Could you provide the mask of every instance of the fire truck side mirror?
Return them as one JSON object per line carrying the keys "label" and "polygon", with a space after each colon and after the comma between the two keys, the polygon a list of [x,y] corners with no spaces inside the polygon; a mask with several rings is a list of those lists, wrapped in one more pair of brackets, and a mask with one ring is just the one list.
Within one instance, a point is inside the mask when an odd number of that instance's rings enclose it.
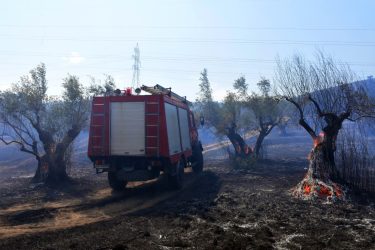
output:
{"label": "fire truck side mirror", "polygon": [[201,126],[204,126],[205,120],[203,116],[201,114],[200,118],[200,122]]}
{"label": "fire truck side mirror", "polygon": [[141,92],[141,88],[136,88],[135,91],[135,92],[138,96]]}

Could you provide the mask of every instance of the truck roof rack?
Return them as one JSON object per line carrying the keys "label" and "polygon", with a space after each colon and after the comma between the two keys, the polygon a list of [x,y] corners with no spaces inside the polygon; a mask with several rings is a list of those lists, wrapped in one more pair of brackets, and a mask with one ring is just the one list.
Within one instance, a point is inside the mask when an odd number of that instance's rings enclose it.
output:
{"label": "truck roof rack", "polygon": [[171,88],[165,88],[158,84],[157,84],[153,87],[151,87],[143,85],[141,86],[141,90],[142,90],[154,95],[167,95],[173,99],[178,100],[185,103],[189,105],[193,104],[185,98],[187,97],[181,97],[181,96],[171,91]]}

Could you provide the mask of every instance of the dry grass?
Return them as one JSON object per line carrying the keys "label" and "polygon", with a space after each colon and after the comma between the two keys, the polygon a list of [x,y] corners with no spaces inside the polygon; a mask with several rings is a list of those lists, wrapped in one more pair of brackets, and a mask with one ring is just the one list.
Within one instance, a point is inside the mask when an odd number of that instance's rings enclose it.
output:
{"label": "dry grass", "polygon": [[369,192],[375,193],[375,157],[370,154],[366,130],[359,126],[356,128],[344,128],[338,139],[337,146],[337,152],[336,154],[337,164],[340,176],[339,177],[347,183],[351,187]]}

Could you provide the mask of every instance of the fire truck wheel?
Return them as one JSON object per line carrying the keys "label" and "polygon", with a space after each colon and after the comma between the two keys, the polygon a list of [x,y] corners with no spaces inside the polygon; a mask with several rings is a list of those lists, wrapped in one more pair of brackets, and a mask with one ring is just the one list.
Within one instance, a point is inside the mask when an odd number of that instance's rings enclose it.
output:
{"label": "fire truck wheel", "polygon": [[194,161],[192,167],[194,173],[198,173],[202,172],[204,163],[202,151],[201,146],[201,144],[195,147],[194,147],[193,151],[193,155]]}
{"label": "fire truck wheel", "polygon": [[111,188],[116,191],[120,191],[125,189],[127,183],[126,181],[122,181],[118,179],[117,178],[116,173],[114,172],[109,171],[108,174],[108,181]]}
{"label": "fire truck wheel", "polygon": [[172,188],[177,189],[181,189],[183,185],[184,169],[184,161],[185,160],[181,159],[176,163],[175,168],[176,166],[176,172],[173,174],[171,174],[167,177],[169,177],[169,182]]}

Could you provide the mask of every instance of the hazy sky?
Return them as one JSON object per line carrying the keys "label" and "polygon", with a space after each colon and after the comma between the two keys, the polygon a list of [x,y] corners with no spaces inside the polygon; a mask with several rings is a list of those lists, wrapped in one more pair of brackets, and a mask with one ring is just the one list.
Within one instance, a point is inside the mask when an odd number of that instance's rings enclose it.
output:
{"label": "hazy sky", "polygon": [[1,13],[0,18],[0,90],[7,88],[39,63],[44,62],[47,68],[47,76],[49,83],[49,94],[60,94],[62,80],[68,73],[78,75],[84,84],[89,84],[89,75],[102,79],[106,73],[114,76],[120,88],[131,86],[132,76],[132,56],[135,45],[139,43],[142,67],[140,73],[141,84],[149,85],[160,84],[194,100],[198,91],[200,73],[203,68],[207,68],[216,99],[221,99],[239,76],[244,75],[252,89],[261,76],[273,79],[275,56],[290,56],[297,52],[311,57],[318,47],[342,61],[348,62],[359,75],[364,76],[375,74],[375,1],[316,0],[312,1],[252,0],[231,1],[209,0],[168,0],[148,1],[142,0],[122,1],[66,0],[62,1],[32,0],[23,1],[11,0],[0,0]]}

